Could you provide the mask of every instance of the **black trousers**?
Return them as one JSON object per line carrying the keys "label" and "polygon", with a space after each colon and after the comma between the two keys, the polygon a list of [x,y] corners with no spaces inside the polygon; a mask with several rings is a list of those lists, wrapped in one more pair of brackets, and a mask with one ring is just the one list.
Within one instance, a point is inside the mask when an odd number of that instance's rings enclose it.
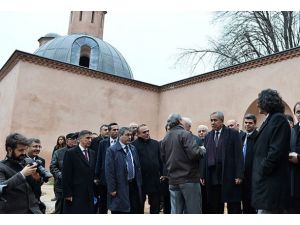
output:
{"label": "black trousers", "polygon": [[209,213],[208,207],[207,196],[206,187],[205,185],[201,185],[202,202],[202,214],[206,214]]}
{"label": "black trousers", "polygon": [[142,207],[142,212],[144,212],[144,207],[146,199],[146,194],[148,197],[148,202],[150,206],[150,214],[159,214],[160,210],[160,192],[156,192],[152,193],[144,193],[143,196],[143,201],[144,203]]}
{"label": "black trousers", "polygon": [[289,203],[289,207],[287,211],[287,213],[292,214],[300,214],[300,197],[290,197]]}
{"label": "black trousers", "polygon": [[99,214],[106,214],[108,213],[107,202],[107,186],[105,185],[99,185],[99,187],[98,187],[100,199],[98,199],[98,203],[97,203],[99,211]]}
{"label": "black trousers", "polygon": [[62,192],[56,192],[55,195],[56,196],[55,209],[53,213],[56,214],[62,214],[63,210],[63,205],[64,201],[63,197]]}
{"label": "black trousers", "polygon": [[[208,206],[208,213],[213,214],[223,214],[224,212],[224,204],[222,201],[222,186],[220,185],[214,185],[209,187],[211,192],[209,201]],[[228,202],[227,205],[228,214],[241,214],[241,202]]]}
{"label": "black trousers", "polygon": [[245,177],[241,185],[242,185],[242,205],[243,211],[242,209],[243,214],[256,214],[256,210],[251,206],[251,182],[250,178]]}
{"label": "black trousers", "polygon": [[136,181],[134,178],[133,180],[128,182],[129,186],[129,193],[130,205],[131,211],[130,209],[130,214],[142,214],[143,212],[142,202],[139,196],[139,193]]}
{"label": "black trousers", "polygon": [[160,190],[161,194],[161,197],[163,205],[163,213],[166,214],[170,214],[171,212],[171,202],[170,198],[169,183],[167,179],[161,182],[161,192]]}

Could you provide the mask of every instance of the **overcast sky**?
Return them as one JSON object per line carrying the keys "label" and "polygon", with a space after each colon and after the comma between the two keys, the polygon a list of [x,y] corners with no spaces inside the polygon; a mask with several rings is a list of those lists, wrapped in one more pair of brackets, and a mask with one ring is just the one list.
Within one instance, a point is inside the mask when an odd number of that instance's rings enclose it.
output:
{"label": "overcast sky", "polygon": [[[67,36],[69,16],[71,10],[86,10],[95,11],[104,10],[108,11],[105,18],[104,33],[104,40],[118,49],[125,58],[130,66],[135,79],[149,83],[161,85],[182,79],[211,70],[211,66],[207,61],[205,68],[202,64],[192,75],[186,64],[180,64],[175,66],[176,60],[180,52],[179,48],[197,48],[207,46],[208,37],[215,37],[220,34],[221,28],[211,25],[211,19],[215,10],[227,10],[230,5],[228,1],[216,9],[215,0],[209,1],[209,5],[199,4],[199,1],[191,0],[180,1],[178,0],[169,1],[164,0],[140,1],[131,1],[133,0],[121,1],[114,0],[106,1],[86,0],[74,5],[66,5],[58,0],[46,1],[48,2],[31,0],[23,1],[10,0],[5,7],[1,7],[7,11],[0,11],[0,27],[1,31],[0,52],[0,69],[16,49],[30,53],[33,53],[38,47],[37,39],[46,34],[52,32]],[[94,3],[95,7],[91,7]]]}
{"label": "overcast sky", "polygon": [[[192,75],[186,65],[182,64],[175,66],[177,57],[180,52],[179,48],[195,48],[207,45],[207,37],[218,33],[217,28],[211,25],[210,22],[212,13],[201,11],[196,12],[188,11],[177,12],[167,11],[164,12],[160,11],[116,11],[110,10],[106,15],[104,29],[104,37],[103,39],[118,49],[127,61],[131,68],[135,79],[154,84],[163,84],[185,78]],[[44,12],[29,11],[25,12],[0,12],[0,24],[1,30],[6,32],[1,36],[0,49],[0,67],[4,64],[15,49],[27,52],[32,53],[38,48],[38,39],[47,33],[53,32],[62,35],[67,35],[70,11],[50,12]],[[199,69],[194,73],[200,73],[205,70]]]}

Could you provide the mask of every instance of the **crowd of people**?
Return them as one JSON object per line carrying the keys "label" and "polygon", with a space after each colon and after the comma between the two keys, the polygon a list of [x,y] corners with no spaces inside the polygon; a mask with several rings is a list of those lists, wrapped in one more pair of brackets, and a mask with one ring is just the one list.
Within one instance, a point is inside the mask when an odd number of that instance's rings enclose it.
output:
{"label": "crowd of people", "polygon": [[[260,92],[258,96],[258,111],[266,117],[258,130],[256,115],[246,112],[243,121],[244,131],[240,130],[238,122],[232,118],[225,123],[223,112],[215,111],[210,114],[211,131],[205,124],[197,126],[197,136],[191,132],[192,120],[175,112],[169,116],[165,126],[166,134],[161,141],[151,139],[148,125],[132,123],[127,127],[120,127],[117,123],[101,124],[99,136],[95,136],[91,131],[85,130],[58,137],[54,148],[50,165],[50,171],[54,178],[55,206],[54,214],[107,214],[110,210],[112,214],[143,214],[145,204],[147,200],[152,214],[164,213],[181,214],[223,214],[225,208],[228,213],[245,214],[300,213],[300,101],[294,105],[294,114],[298,121],[295,125],[292,116],[284,114],[285,109],[282,99],[276,90],[267,89]],[[41,200],[41,185],[49,180],[49,172],[44,168],[45,160],[40,157],[41,141],[36,138],[28,138],[18,133],[13,133],[7,136],[5,146],[7,156],[0,163],[0,213],[45,213],[46,206]],[[33,160],[28,162],[28,158]]]}

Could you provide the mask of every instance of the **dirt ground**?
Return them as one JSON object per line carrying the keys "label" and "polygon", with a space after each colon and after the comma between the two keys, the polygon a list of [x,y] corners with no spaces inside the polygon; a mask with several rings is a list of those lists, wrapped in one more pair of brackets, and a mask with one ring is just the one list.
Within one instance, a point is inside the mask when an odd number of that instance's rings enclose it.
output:
{"label": "dirt ground", "polygon": [[[42,185],[42,192],[41,201],[45,203],[46,205],[46,213],[48,214],[54,211],[55,205],[55,201],[51,201],[51,199],[53,199],[55,195],[54,196],[53,184],[48,184],[46,183]],[[149,212],[149,206],[146,200],[145,209],[145,214],[148,214]]]}

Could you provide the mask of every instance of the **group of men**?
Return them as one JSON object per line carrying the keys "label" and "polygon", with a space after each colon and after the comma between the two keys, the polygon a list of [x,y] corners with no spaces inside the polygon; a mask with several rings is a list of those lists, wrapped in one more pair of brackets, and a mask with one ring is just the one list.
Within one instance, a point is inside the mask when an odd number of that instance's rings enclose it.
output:
{"label": "group of men", "polygon": [[[267,88],[258,94],[258,108],[260,113],[266,116],[265,120],[257,131],[255,114],[246,113],[243,121],[245,132],[241,131],[235,120],[230,120],[224,125],[224,113],[217,111],[210,114],[211,131],[204,125],[198,126],[198,136],[191,132],[191,120],[176,113],[171,114],[167,120],[165,137],[159,142],[150,138],[149,126],[133,124],[129,127],[121,127],[116,123],[101,126],[99,137],[92,139],[92,132],[85,130],[75,133],[71,133],[66,136],[67,146],[57,150],[53,154],[50,166],[50,170],[56,180],[55,191],[56,196],[55,213],[108,213],[108,209],[114,214],[135,213],[144,213],[144,206],[147,198],[150,206],[150,213],[160,213],[162,195],[164,199],[164,213],[224,213],[224,208],[229,213],[300,213],[300,125],[300,102],[295,104],[294,112],[299,122],[291,128],[284,114],[284,104],[278,92]],[[7,186],[3,195],[4,201],[0,201],[0,213],[40,213],[43,208],[40,199],[40,186],[43,181],[37,174],[35,165],[21,165],[25,156],[36,158],[41,147],[38,139],[30,141],[23,136],[15,133],[8,136],[6,140],[7,158],[0,163],[0,183]],[[23,204],[15,203],[16,199],[20,200]],[[27,151],[27,145],[31,150]]]}
{"label": "group of men", "polygon": [[[193,139],[193,135],[185,129],[185,123],[179,114],[171,114],[168,120],[169,131],[162,142],[162,158],[167,167],[170,184],[171,202],[172,213],[224,213],[226,203],[228,213],[261,213],[300,213],[300,207],[299,175],[300,169],[299,161],[300,157],[300,102],[295,104],[294,113],[298,120],[297,124],[291,128],[284,114],[284,104],[277,90],[267,89],[258,94],[258,111],[266,116],[265,120],[257,132],[256,127],[256,117],[252,114],[246,114],[244,118],[245,133],[239,130],[235,120],[229,120],[225,126],[223,112],[212,112],[210,118],[212,130],[206,134],[204,140],[205,154]],[[207,129],[203,126],[198,128],[199,135],[203,136]],[[202,186],[202,194],[199,185],[199,179]]]}

